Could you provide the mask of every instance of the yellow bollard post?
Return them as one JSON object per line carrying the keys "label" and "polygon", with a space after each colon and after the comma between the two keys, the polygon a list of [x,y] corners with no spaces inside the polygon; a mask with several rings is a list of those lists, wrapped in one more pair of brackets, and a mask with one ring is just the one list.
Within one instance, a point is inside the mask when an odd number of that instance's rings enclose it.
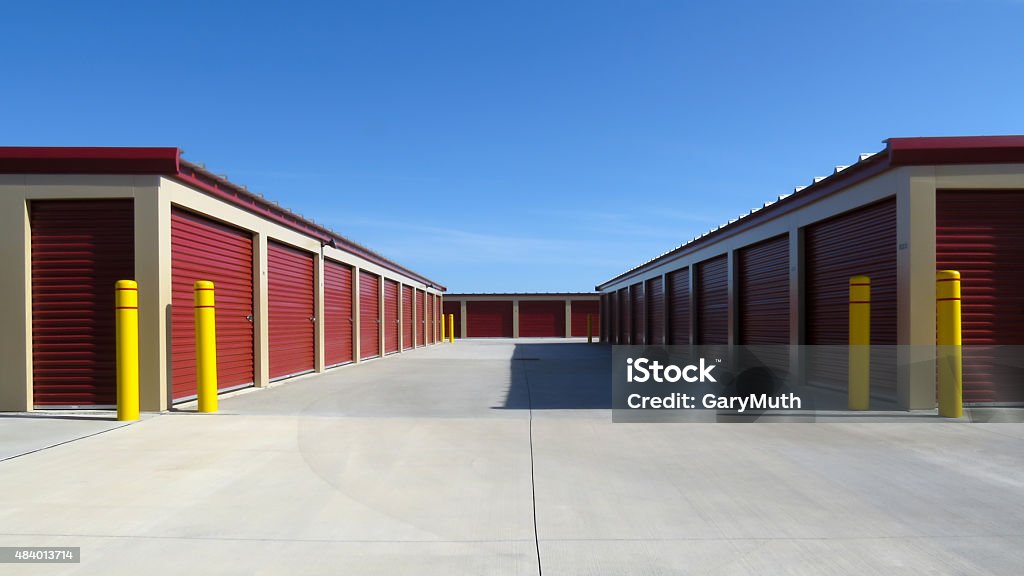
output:
{"label": "yellow bollard post", "polygon": [[593,322],[591,313],[586,316],[587,320],[587,339],[588,343],[593,343],[593,336],[592,332],[593,328],[592,323]]}
{"label": "yellow bollard post", "polygon": [[449,314],[448,319],[449,331],[448,329],[449,337],[449,343],[454,343],[454,314]]}
{"label": "yellow bollard post", "polygon": [[441,337],[440,339],[441,343],[446,342],[447,338],[446,334],[447,328],[446,323],[446,319],[447,315],[442,314],[440,325]]}
{"label": "yellow bollard post", "polygon": [[194,283],[195,330],[196,352],[196,372],[197,380],[198,412],[215,413],[218,409],[217,358],[216,335],[215,300],[214,284],[210,281],[198,280]]}
{"label": "yellow bollard post", "polygon": [[868,410],[870,406],[870,313],[871,282],[868,276],[853,276],[849,282],[849,344],[848,367],[848,409],[853,410]]}
{"label": "yellow bollard post", "polygon": [[138,287],[136,282],[131,280],[118,280],[115,286],[116,378],[117,420],[122,421],[139,420],[139,366],[138,323]]}
{"label": "yellow bollard post", "polygon": [[962,379],[961,282],[959,271],[950,270],[937,271],[936,281],[938,374],[939,382],[938,390],[939,416],[958,418],[963,416]]}

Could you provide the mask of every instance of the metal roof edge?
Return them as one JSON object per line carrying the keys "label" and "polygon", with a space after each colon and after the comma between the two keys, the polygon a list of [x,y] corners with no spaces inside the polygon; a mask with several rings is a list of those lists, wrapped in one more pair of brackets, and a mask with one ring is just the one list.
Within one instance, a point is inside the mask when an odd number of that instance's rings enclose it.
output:
{"label": "metal roof edge", "polygon": [[90,174],[161,175],[176,179],[292,229],[317,239],[323,243],[357,255],[390,270],[421,282],[431,288],[446,292],[446,287],[300,215],[294,213],[228,180],[209,171],[203,166],[184,160],[182,149],[175,147],[51,147],[9,146],[0,148],[0,174]]}
{"label": "metal roof edge", "polygon": [[860,156],[855,164],[835,169],[830,176],[815,178],[810,185],[795,188],[793,194],[779,196],[777,201],[703,234],[655,258],[641,264],[595,286],[596,291],[602,291],[610,285],[635,276],[659,264],[730,236],[753,225],[781,215],[796,207],[836,192],[895,167],[924,165],[1024,163],[1024,135],[994,135],[990,136],[904,137],[895,137],[884,140],[886,148],[874,154]]}

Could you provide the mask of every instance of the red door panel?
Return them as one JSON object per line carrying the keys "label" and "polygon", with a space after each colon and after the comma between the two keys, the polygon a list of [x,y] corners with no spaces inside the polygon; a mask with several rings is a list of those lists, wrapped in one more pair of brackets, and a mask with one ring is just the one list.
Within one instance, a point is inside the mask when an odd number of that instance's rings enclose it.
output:
{"label": "red door panel", "polygon": [[399,320],[399,286],[397,282],[388,279],[384,279],[384,307],[385,353],[387,354],[394,353],[399,351],[399,334],[401,327]]}
{"label": "red door panel", "polygon": [[503,337],[510,338],[513,334],[513,306],[511,301],[469,301],[467,305],[467,336],[471,338],[478,337]]}
{"label": "red door panel", "polygon": [[641,345],[646,343],[645,336],[646,314],[646,301],[643,283],[638,283],[630,286],[631,312],[632,324],[631,343],[637,345]]}
{"label": "red door panel", "polygon": [[[808,344],[846,346],[848,342],[849,294],[849,278],[855,275],[865,275],[871,277],[871,342],[875,345],[895,345],[897,341],[896,326],[897,255],[896,202],[892,199],[839,215],[830,219],[807,227],[804,235],[805,257],[805,284],[806,338]],[[845,389],[847,385],[847,354],[838,352],[834,354],[808,360],[808,374],[822,383]],[[886,390],[895,395],[895,361],[881,356],[887,351],[881,350],[873,355],[871,365],[871,392]]]}
{"label": "red door panel", "polygon": [[665,315],[663,282],[661,277],[646,280],[645,293],[647,297],[647,342],[656,345],[660,345],[665,343],[664,331],[665,326],[664,321]]}
{"label": "red door panel", "polygon": [[1024,371],[1002,357],[1009,350],[992,347],[1024,344],[1024,215],[1024,190],[1000,191],[973,190],[969,191],[939,190],[937,197],[937,269],[942,270],[958,270],[961,275],[963,367],[963,398],[966,403],[1024,403]]}
{"label": "red door panel", "polygon": [[416,319],[415,321],[417,329],[417,346],[424,346],[426,343],[426,316],[425,303],[426,301],[424,292],[416,289]]}
{"label": "red door panel", "polygon": [[521,300],[519,304],[519,337],[561,337],[565,335],[565,302],[561,300],[553,301],[531,301]]}
{"label": "red door panel", "polygon": [[312,254],[272,241],[268,245],[269,357],[269,375],[271,379],[277,379],[314,370],[315,307],[314,300],[314,259]]}
{"label": "red door panel", "polygon": [[402,328],[403,334],[402,343],[403,349],[411,349],[414,345],[414,331],[415,325],[414,321],[413,288],[409,286],[402,286]]}
{"label": "red door panel", "polygon": [[195,396],[197,392],[195,359],[194,282],[198,280],[212,280],[215,289],[218,385],[221,390],[254,383],[254,324],[250,319],[253,313],[253,242],[251,233],[222,224],[180,209],[174,208],[171,217],[172,263],[172,399],[179,401]]}
{"label": "red door panel", "polygon": [[617,299],[616,304],[617,308],[618,328],[618,338],[617,342],[624,345],[631,344],[630,338],[631,332],[629,288],[623,288],[617,291]]}
{"label": "red door panel", "polygon": [[697,264],[697,344],[728,344],[728,275],[727,256],[723,255]]}
{"label": "red door panel", "polygon": [[575,337],[587,337],[587,316],[590,315],[592,324],[592,335],[600,338],[599,329],[601,325],[600,310],[600,302],[592,300],[573,300],[571,303],[571,335]]}
{"label": "red door panel", "polygon": [[668,295],[669,344],[676,345],[690,344],[690,325],[691,319],[689,277],[689,268],[684,268],[669,273],[666,278]]}
{"label": "red door panel", "polygon": [[790,302],[789,297],[789,234],[770,239],[737,251],[739,274],[738,299],[740,319],[740,343],[746,345],[769,345],[789,343]]}
{"label": "red door panel", "polygon": [[324,266],[324,313],[325,363],[330,366],[351,362],[354,358],[353,340],[354,334],[353,303],[353,272],[352,267],[325,259]]}
{"label": "red door panel", "polygon": [[360,359],[374,358],[380,355],[380,288],[378,276],[361,270],[359,277],[360,309]]}
{"label": "red door panel", "polygon": [[132,200],[50,200],[30,202],[30,211],[32,274],[32,326],[33,404],[37,406],[95,406],[116,404],[116,389],[114,287],[117,280],[134,279],[134,216]]}

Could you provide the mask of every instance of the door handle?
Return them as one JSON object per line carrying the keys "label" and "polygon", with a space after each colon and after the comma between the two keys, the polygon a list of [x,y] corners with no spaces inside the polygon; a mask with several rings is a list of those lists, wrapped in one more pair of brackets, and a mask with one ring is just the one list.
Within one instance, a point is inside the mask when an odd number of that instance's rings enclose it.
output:
{"label": "door handle", "polygon": [[315,322],[316,320],[315,314],[314,316],[310,316],[309,319],[311,322]]}
{"label": "door handle", "polygon": [[250,323],[254,321],[254,317],[252,314],[248,314],[245,318],[246,318],[246,320],[250,322]]}

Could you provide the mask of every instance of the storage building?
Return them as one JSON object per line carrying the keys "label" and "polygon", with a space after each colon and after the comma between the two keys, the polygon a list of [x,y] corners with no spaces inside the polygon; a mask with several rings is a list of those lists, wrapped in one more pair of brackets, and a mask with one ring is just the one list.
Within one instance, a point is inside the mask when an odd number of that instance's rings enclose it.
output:
{"label": "storage building", "polygon": [[497,337],[513,338],[524,337],[587,337],[587,316],[591,316],[592,329],[594,338],[598,338],[599,312],[598,294],[594,293],[520,293],[516,294],[444,294],[444,315],[454,314],[455,338],[467,337],[472,338]]}
{"label": "storage building", "polygon": [[[600,284],[601,335],[613,344],[847,345],[849,277],[862,274],[871,278],[871,344],[891,345],[892,358],[872,363],[872,390],[889,391],[897,405],[905,409],[927,409],[935,407],[936,365],[931,361],[936,337],[936,270],[959,270],[962,276],[964,402],[975,406],[1024,403],[1024,371],[1006,360],[1008,346],[1024,342],[1024,152],[1024,136],[892,138],[880,153],[861,155],[856,162],[775,199],[660,256]],[[803,353],[790,353],[789,372],[818,378],[811,384],[845,389],[845,357],[837,363],[815,360],[806,347]]]}
{"label": "storage building", "polygon": [[201,279],[215,282],[219,384],[222,391],[249,386],[262,387],[273,381],[429,345],[439,341],[438,314],[444,287],[433,281],[184,159],[176,148],[0,148],[0,242],[5,273],[0,278],[0,309],[5,323],[0,350],[0,410],[30,410],[36,407],[103,407],[115,404],[113,283],[132,278],[139,284],[140,392],[142,410],[160,411],[196,396],[192,283]]}

